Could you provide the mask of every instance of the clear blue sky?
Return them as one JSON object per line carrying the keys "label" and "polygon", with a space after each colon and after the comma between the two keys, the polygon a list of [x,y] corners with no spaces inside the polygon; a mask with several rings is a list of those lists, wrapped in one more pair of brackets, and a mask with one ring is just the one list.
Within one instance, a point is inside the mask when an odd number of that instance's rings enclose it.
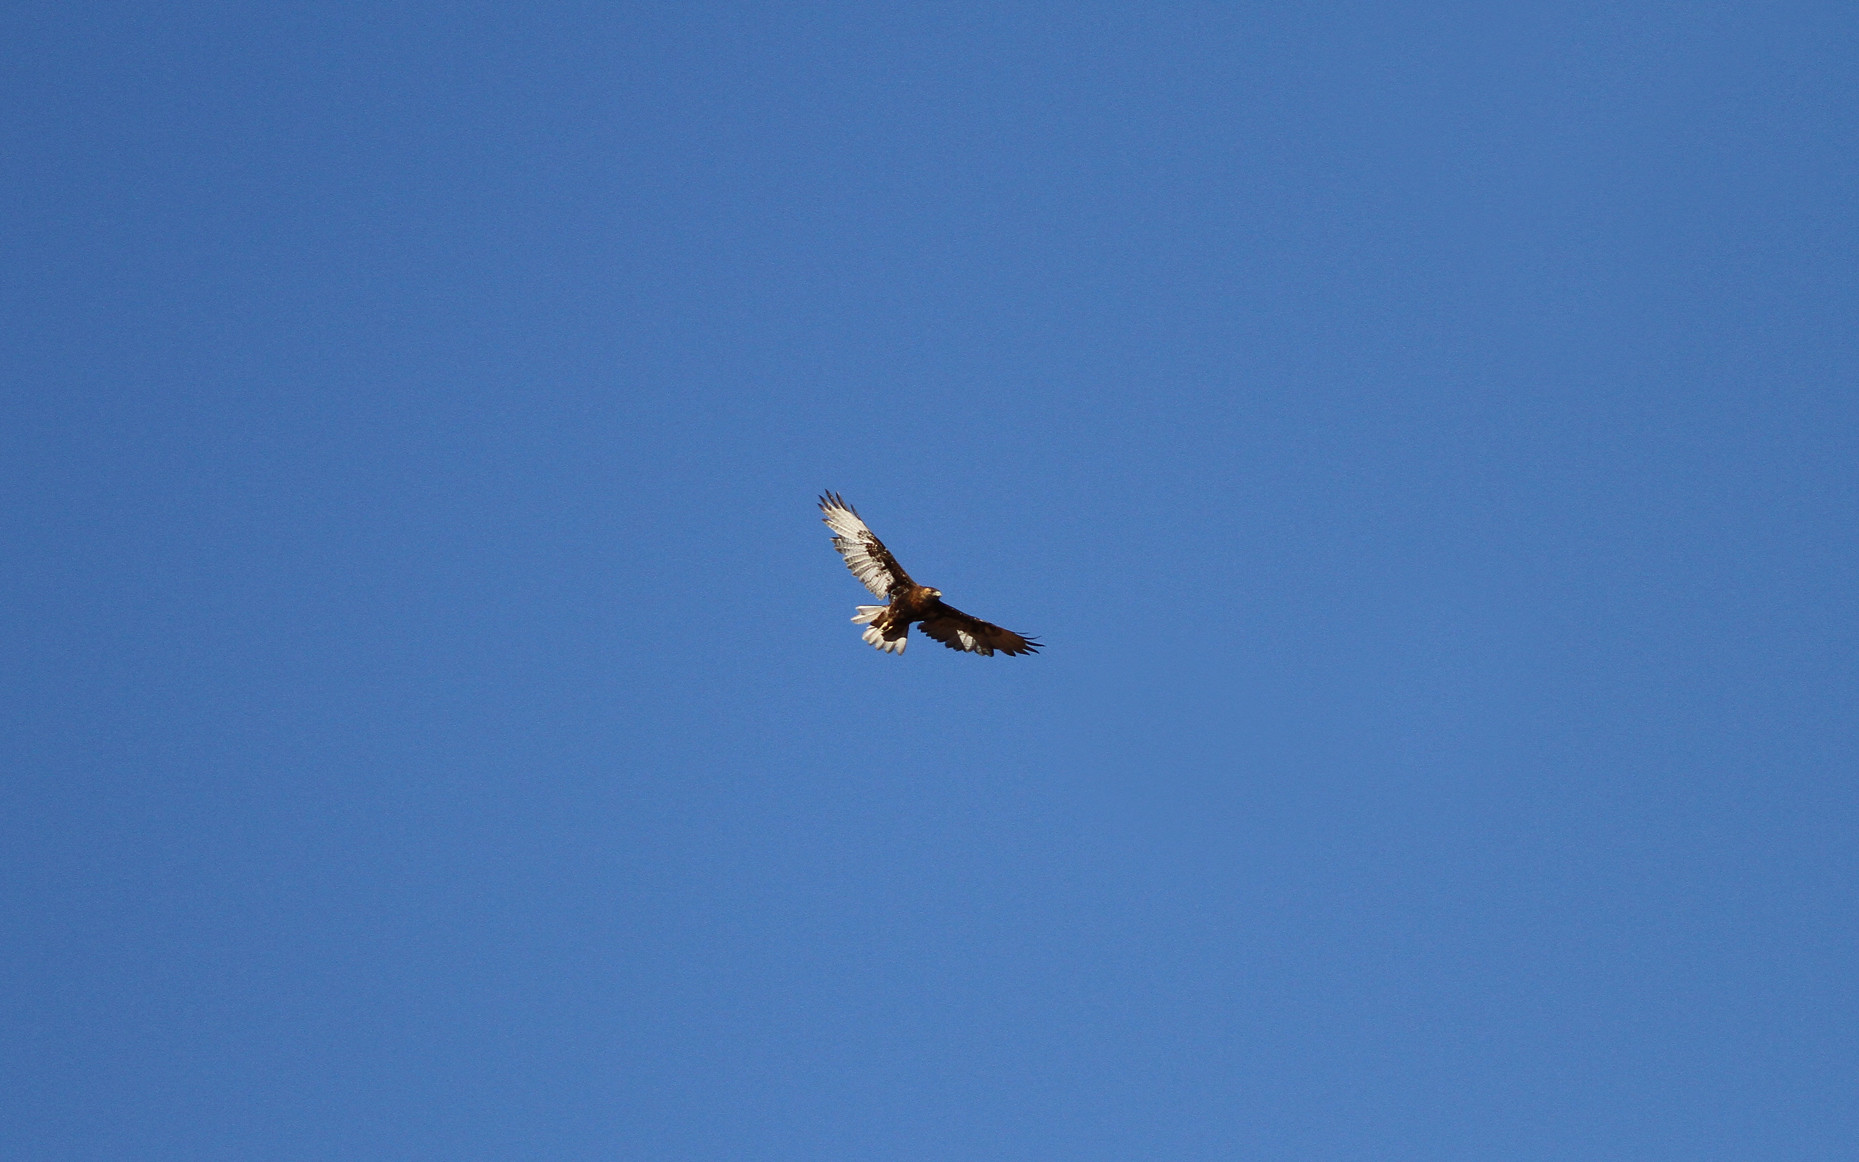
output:
{"label": "clear blue sky", "polygon": [[[880,4],[18,4],[0,18],[0,642],[0,1155],[24,1159],[1829,1159],[1859,1155],[1859,16],[1852,3],[1587,4]],[[917,575],[964,608],[1048,642],[1036,658],[871,650],[848,617],[866,595],[832,552],[812,498],[841,489]]]}

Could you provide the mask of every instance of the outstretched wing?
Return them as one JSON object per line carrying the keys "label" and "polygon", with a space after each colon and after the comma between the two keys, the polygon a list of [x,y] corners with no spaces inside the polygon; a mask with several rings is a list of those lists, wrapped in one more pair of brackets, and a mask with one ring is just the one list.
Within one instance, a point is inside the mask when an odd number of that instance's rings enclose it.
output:
{"label": "outstretched wing", "polygon": [[861,520],[855,510],[837,494],[828,492],[818,499],[824,522],[834,534],[833,543],[857,578],[875,595],[886,598],[894,589],[913,586],[913,582],[882,543]]}
{"label": "outstretched wing", "polygon": [[920,623],[923,632],[951,648],[990,656],[997,651],[1010,656],[1037,652],[1041,645],[1036,641],[944,605],[934,614]]}

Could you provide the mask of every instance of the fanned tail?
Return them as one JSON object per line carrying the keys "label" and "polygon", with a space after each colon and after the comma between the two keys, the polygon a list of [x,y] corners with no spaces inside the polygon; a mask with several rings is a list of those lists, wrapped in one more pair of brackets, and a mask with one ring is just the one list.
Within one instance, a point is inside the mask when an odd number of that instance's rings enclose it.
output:
{"label": "fanned tail", "polygon": [[893,629],[888,620],[889,606],[858,606],[853,622],[868,625],[862,635],[863,640],[881,650],[901,655],[907,646],[908,624]]}

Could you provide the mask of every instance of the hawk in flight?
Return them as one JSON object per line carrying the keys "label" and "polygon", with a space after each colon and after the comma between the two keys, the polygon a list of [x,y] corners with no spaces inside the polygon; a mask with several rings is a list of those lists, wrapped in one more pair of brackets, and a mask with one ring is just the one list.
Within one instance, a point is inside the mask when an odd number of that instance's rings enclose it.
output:
{"label": "hawk in flight", "polygon": [[942,603],[940,590],[915,583],[854,511],[838,494],[827,492],[818,499],[824,522],[833,533],[833,544],[857,578],[875,595],[889,598],[889,605],[858,606],[853,622],[867,625],[862,638],[880,650],[902,654],[907,644],[910,622],[920,622],[924,632],[950,648],[990,656],[998,651],[1009,656],[1037,652],[1039,642],[974,617]]}

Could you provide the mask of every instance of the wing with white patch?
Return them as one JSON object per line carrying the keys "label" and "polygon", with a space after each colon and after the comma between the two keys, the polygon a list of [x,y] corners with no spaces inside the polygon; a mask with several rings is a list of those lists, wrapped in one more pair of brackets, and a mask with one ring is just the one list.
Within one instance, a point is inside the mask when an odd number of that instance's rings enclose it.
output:
{"label": "wing with white patch", "polygon": [[833,533],[833,544],[855,576],[875,595],[886,597],[896,588],[914,585],[891,554],[854,511],[838,494],[827,492],[818,499],[824,522]]}
{"label": "wing with white patch", "polygon": [[953,649],[990,656],[997,651],[1010,656],[1037,652],[1040,646],[1037,641],[966,614],[945,605],[933,616],[922,621],[921,628],[927,635]]}

